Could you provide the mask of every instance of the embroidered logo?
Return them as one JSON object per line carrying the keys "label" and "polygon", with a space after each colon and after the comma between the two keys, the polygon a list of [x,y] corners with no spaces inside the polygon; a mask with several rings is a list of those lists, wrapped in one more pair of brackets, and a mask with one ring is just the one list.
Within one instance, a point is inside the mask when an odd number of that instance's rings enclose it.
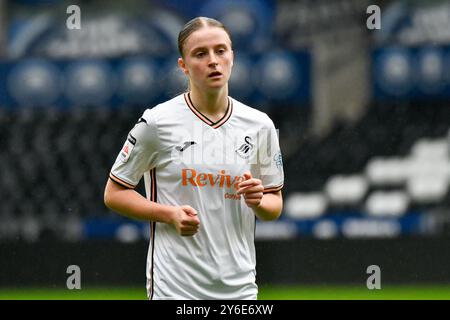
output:
{"label": "embroidered logo", "polygon": [[251,151],[254,147],[254,146],[251,141],[252,141],[252,138],[249,136],[245,136],[244,141],[245,141],[236,151],[236,152],[240,157],[244,159],[248,159],[250,156]]}

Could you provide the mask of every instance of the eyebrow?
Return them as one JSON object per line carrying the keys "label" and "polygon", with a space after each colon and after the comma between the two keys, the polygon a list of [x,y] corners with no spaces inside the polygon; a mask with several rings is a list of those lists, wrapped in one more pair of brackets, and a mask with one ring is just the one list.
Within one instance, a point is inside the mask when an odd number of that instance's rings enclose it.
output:
{"label": "eyebrow", "polygon": [[[203,46],[201,47],[193,47],[195,48],[191,50],[191,54],[192,53],[202,50],[207,50],[208,48]],[[213,46],[214,48],[223,47],[227,47],[227,44],[225,43],[221,43]]]}

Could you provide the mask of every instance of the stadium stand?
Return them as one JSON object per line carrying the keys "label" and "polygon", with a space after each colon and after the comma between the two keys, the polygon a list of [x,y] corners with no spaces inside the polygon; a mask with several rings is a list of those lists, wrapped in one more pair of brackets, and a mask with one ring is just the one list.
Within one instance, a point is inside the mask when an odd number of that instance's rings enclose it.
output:
{"label": "stadium stand", "polygon": [[[337,86],[339,94],[318,90],[317,96],[329,101],[327,113],[332,115],[329,130],[320,135],[313,134],[318,109],[325,109],[315,99],[307,100],[306,105],[293,103],[289,100],[277,99],[291,78],[299,75],[304,68],[294,69],[287,58],[281,65],[278,55],[266,61],[267,56],[257,56],[258,44],[248,49],[246,41],[237,41],[246,49],[237,57],[235,81],[230,87],[246,102],[248,98],[269,115],[279,130],[286,180],[284,191],[286,220],[318,219],[322,217],[352,215],[399,218],[418,211],[450,208],[450,152],[449,129],[450,109],[444,100],[421,99],[411,102],[393,99],[382,101],[373,100],[357,112],[350,108],[341,113],[341,99],[361,89],[341,90],[346,87]],[[129,130],[142,113],[145,107],[138,103],[139,107],[129,104],[114,106],[83,104],[65,108],[50,105],[29,107],[20,105],[12,108],[0,107],[0,188],[2,195],[0,206],[0,238],[12,240],[22,238],[32,241],[45,237],[59,236],[71,241],[81,237],[83,220],[116,216],[103,205],[103,190],[108,172]],[[311,79],[319,78],[330,87],[347,82],[352,86],[361,80],[363,73],[356,75],[351,73],[364,65],[347,68],[352,61],[362,57],[359,45],[367,44],[367,33],[361,33],[361,17],[369,1],[344,0],[332,1],[280,1],[274,21],[274,38],[271,44],[277,53],[293,51],[307,47],[313,59],[304,65],[312,65]],[[142,74],[143,64],[124,72],[131,79],[143,79],[141,85],[151,78],[160,80],[163,86],[177,81],[164,79],[177,75],[162,68],[162,74]],[[276,65],[270,71],[282,69],[286,72],[253,73],[251,64],[247,63],[251,58]],[[326,221],[322,221],[312,232],[326,237],[334,234],[333,226]],[[63,74],[70,62],[48,60],[52,68]],[[118,89],[137,97],[129,80],[122,81],[129,85]],[[68,97],[61,90],[51,96],[55,103]],[[83,84],[90,88],[91,78],[70,82],[75,85]],[[121,73],[111,73],[115,77],[101,76],[107,85]],[[25,77],[30,89],[35,89],[33,79]],[[264,96],[266,90],[271,84],[273,97]],[[122,56],[116,61],[107,61],[108,66],[117,66]],[[76,93],[71,97],[75,100],[83,93]],[[142,86],[140,92],[148,92],[148,87]],[[103,29],[96,28],[101,39]],[[31,56],[36,53],[30,43]],[[18,91],[17,96],[25,97],[24,93]],[[318,81],[311,84],[322,88]],[[172,95],[179,87],[170,89]],[[299,54],[299,61],[307,58]],[[29,58],[24,48],[24,59]],[[30,95],[28,102],[37,96]],[[0,71],[12,71],[6,67]],[[349,117],[340,116],[347,112]]]}
{"label": "stadium stand", "polygon": [[[66,111],[51,109],[28,109],[24,108],[7,112],[3,111],[0,117],[2,160],[0,171],[0,187],[2,191],[2,204],[0,208],[1,225],[15,224],[15,220],[26,219],[28,228],[31,223],[39,232],[51,234],[66,234],[59,231],[69,226],[78,218],[108,214],[102,200],[103,189],[109,169],[129,129],[142,112],[141,110],[98,108],[82,108]],[[3,237],[12,238],[37,231],[29,231],[25,225],[22,231],[14,227],[5,233],[0,233]]]}
{"label": "stadium stand", "polygon": [[396,105],[374,104],[356,124],[338,125],[324,138],[313,143],[309,141],[299,146],[298,151],[286,163],[287,176],[296,175],[297,179],[288,179],[286,213],[292,218],[304,218],[342,212],[346,210],[378,217],[397,217],[413,211],[450,206],[449,188],[450,176],[449,128],[450,110],[445,103],[432,105],[408,104]]}
{"label": "stadium stand", "polygon": [[[320,141],[305,141],[298,146],[298,151],[285,160],[285,170],[288,178],[285,191],[286,199],[285,213],[292,218],[313,218],[342,211],[346,208],[373,216],[400,216],[415,208],[431,208],[450,204],[449,190],[450,170],[448,131],[449,109],[444,105],[425,110],[421,106],[405,105],[387,107],[374,105],[357,124],[338,126]],[[130,127],[141,113],[141,109],[86,108],[66,110],[23,108],[10,111],[2,110],[0,117],[1,150],[0,185],[3,200],[0,209],[1,224],[6,231],[0,233],[4,237],[9,238],[21,235],[31,239],[41,234],[57,233],[78,219],[110,215],[102,201],[103,187],[110,167]]]}

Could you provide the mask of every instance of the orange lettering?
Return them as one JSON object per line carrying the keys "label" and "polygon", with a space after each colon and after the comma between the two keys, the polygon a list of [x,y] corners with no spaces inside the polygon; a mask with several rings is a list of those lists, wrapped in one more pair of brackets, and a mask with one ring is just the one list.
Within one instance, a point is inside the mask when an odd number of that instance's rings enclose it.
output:
{"label": "orange lettering", "polygon": [[241,199],[241,195],[235,194],[226,193],[224,197],[226,198],[224,199],[228,199],[239,200]]}
{"label": "orange lettering", "polygon": [[[188,179],[189,181],[193,186],[197,186],[197,185],[194,180],[194,179],[196,175],[196,171],[193,169],[182,169],[182,185],[184,186],[188,185],[187,184]],[[188,178],[187,175],[187,171],[191,171],[192,172],[192,176]]]}
{"label": "orange lettering", "polygon": [[225,170],[221,170],[220,173],[220,183],[219,185],[222,189],[223,188],[225,177]]}
{"label": "orange lettering", "polygon": [[200,173],[197,177],[197,185],[201,187],[204,187],[207,183],[206,184],[206,180],[208,176],[208,175],[204,173]]}
{"label": "orange lettering", "polygon": [[229,188],[231,187],[231,183],[230,179],[231,181],[231,176],[229,175],[225,175],[226,183],[227,187]]}
{"label": "orange lettering", "polygon": [[211,187],[217,186],[221,188],[225,187],[238,189],[239,183],[245,179],[241,176],[237,176],[231,177],[225,170],[221,170],[218,174],[206,173],[201,172],[197,174],[196,170],[192,169],[182,169],[182,185],[186,187],[189,183],[193,186],[197,186],[204,187],[209,183]]}
{"label": "orange lettering", "polygon": [[219,180],[219,176],[216,176],[214,180],[214,175],[209,173],[208,175],[209,181],[211,186],[215,186],[215,183],[216,185],[218,178]]}

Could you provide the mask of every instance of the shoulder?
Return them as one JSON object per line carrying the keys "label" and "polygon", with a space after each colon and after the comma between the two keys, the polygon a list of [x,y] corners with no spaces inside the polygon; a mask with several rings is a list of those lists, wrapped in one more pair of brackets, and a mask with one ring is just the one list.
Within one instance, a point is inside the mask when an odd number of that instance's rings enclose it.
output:
{"label": "shoulder", "polygon": [[254,123],[256,122],[266,127],[270,127],[273,126],[273,122],[270,118],[266,113],[255,108],[247,105],[235,99],[230,97],[233,103],[233,111],[237,117],[241,118],[248,122]]}
{"label": "shoulder", "polygon": [[148,123],[152,123],[157,124],[166,119],[175,117],[179,116],[180,112],[183,108],[185,103],[184,94],[181,94],[171,99],[152,107],[145,110],[142,116]]}

